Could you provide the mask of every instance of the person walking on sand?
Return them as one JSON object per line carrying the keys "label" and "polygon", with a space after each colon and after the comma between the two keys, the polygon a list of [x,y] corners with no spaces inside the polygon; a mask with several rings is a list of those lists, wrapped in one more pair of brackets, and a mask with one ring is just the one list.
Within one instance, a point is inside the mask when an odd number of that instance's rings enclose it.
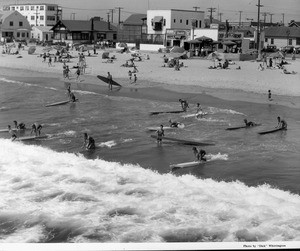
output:
{"label": "person walking on sand", "polygon": [[79,66],[76,71],[76,76],[77,74],[76,81],[80,80],[80,76],[81,72]]}
{"label": "person walking on sand", "polygon": [[273,100],[271,96],[272,96],[271,91],[272,90],[268,90],[268,100],[271,101]]}
{"label": "person walking on sand", "polygon": [[52,58],[53,57],[49,56],[48,65],[50,68],[52,65]]}
{"label": "person walking on sand", "polygon": [[131,82],[132,77],[132,73],[130,69],[128,72],[129,79]]}
{"label": "person walking on sand", "polygon": [[110,91],[111,89],[112,91],[112,74],[111,76],[110,72],[108,72],[108,76],[107,77]]}
{"label": "person walking on sand", "polygon": [[135,73],[134,76],[133,83],[136,83],[137,79],[137,75]]}

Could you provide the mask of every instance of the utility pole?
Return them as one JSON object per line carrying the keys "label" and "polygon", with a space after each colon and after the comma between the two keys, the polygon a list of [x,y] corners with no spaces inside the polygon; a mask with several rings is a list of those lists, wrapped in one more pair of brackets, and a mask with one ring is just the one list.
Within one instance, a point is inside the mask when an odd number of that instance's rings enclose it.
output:
{"label": "utility pole", "polygon": [[263,14],[262,14],[264,18],[263,29],[265,29],[266,18],[267,14],[265,11]]}
{"label": "utility pole", "polygon": [[223,13],[219,13],[219,21],[222,22],[222,17]]}
{"label": "utility pole", "polygon": [[200,10],[200,7],[192,7],[196,10],[194,11],[198,11],[199,8]]}
{"label": "utility pole", "polygon": [[56,22],[60,20],[61,20],[62,12],[62,8],[59,6],[57,6],[56,17]]}
{"label": "utility pole", "polygon": [[38,13],[39,15],[38,10],[37,8],[35,13],[36,19],[36,26],[38,26],[38,22],[37,24],[38,18]]}
{"label": "utility pole", "polygon": [[210,25],[212,22],[212,13],[215,12],[216,8],[213,8],[212,7],[208,8],[208,9],[210,13]]}
{"label": "utility pole", "polygon": [[259,61],[261,57],[260,44],[260,8],[264,6],[260,4],[260,0],[258,0],[258,5],[256,5],[258,8],[258,13],[257,28],[257,44],[258,56]]}
{"label": "utility pole", "polygon": [[283,20],[282,18],[283,27],[284,25],[284,18],[285,14],[283,13],[282,12]]}
{"label": "utility pole", "polygon": [[244,11],[239,11],[240,15],[239,13],[239,27],[241,27],[241,13]]}
{"label": "utility pole", "polygon": [[121,9],[124,9],[121,7],[116,7],[117,10],[118,8],[118,24],[119,26],[121,22],[120,19],[121,13]]}
{"label": "utility pole", "polygon": [[272,16],[275,14],[269,13],[270,17],[270,23],[272,23]]}
{"label": "utility pole", "polygon": [[114,9],[109,9],[111,12],[111,23],[113,23],[114,19],[113,21],[113,17]]}
{"label": "utility pole", "polygon": [[108,11],[107,16],[108,30],[110,30],[110,14]]}

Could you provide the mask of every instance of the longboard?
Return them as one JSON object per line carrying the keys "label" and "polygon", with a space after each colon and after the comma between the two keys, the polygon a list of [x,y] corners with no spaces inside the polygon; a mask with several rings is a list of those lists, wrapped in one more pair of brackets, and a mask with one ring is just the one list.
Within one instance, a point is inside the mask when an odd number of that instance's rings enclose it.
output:
{"label": "longboard", "polygon": [[47,135],[44,135],[40,136],[31,136],[19,137],[14,140],[18,141],[24,141],[31,140],[42,139],[47,138]]}
{"label": "longboard", "polygon": [[[54,106],[63,105],[69,103],[74,103],[74,102],[69,100],[64,100],[66,101],[62,101],[49,104],[45,105],[45,107],[49,107]],[[78,100],[79,99],[75,99],[75,102],[77,102]]]}
{"label": "longboard", "polygon": [[[99,75],[97,75],[97,78],[108,84],[109,83],[109,79],[106,77]],[[112,80],[111,84],[117,86],[121,87],[121,85],[113,80]]]}
{"label": "longboard", "polygon": [[189,114],[182,116],[184,118],[195,117],[199,116],[201,116],[199,117],[204,116],[208,114],[208,112],[204,112],[200,113]]}
{"label": "longboard", "polygon": [[284,130],[288,130],[287,129],[281,128],[276,128],[274,129],[268,130],[260,132],[257,133],[261,135],[262,135],[271,133]]}
{"label": "longboard", "polygon": [[[185,140],[175,138],[167,137],[163,136],[162,139],[165,140],[173,141],[181,144],[188,145],[201,146],[205,146],[216,145],[212,143],[199,142],[195,141]],[[151,135],[151,137],[157,139],[157,136],[155,135]]]}
{"label": "longboard", "polygon": [[260,124],[256,124],[252,126],[245,126],[247,125],[242,126],[232,127],[226,128],[226,130],[235,130],[245,128],[250,128],[262,125]]}
{"label": "longboard", "polygon": [[[12,131],[17,132],[24,132],[26,130],[32,130],[27,128],[25,129],[17,129],[13,128]],[[0,129],[0,133],[4,133],[10,131],[7,129]]]}
{"label": "longboard", "polygon": [[170,166],[173,170],[175,168],[177,169],[190,167],[197,166],[201,164],[205,164],[207,162],[203,161],[193,161],[191,162],[187,162],[183,163],[175,164],[170,165]]}
{"label": "longboard", "polygon": [[155,115],[167,113],[181,113],[186,112],[182,110],[178,110],[176,111],[162,111],[154,112],[150,112],[150,115]]}
{"label": "longboard", "polygon": [[[168,130],[179,129],[177,128],[181,129],[185,127],[185,125],[183,124],[179,124],[178,127],[173,127],[167,126],[165,127],[164,125],[163,129],[166,130]],[[160,127],[147,127],[146,130],[149,131],[156,131],[160,130]]]}

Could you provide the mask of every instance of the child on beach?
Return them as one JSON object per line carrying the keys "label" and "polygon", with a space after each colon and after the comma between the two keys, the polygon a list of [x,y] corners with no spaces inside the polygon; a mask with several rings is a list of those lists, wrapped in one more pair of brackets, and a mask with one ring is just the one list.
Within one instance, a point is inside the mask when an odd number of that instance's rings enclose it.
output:
{"label": "child on beach", "polygon": [[80,68],[78,67],[76,71],[76,75],[77,75],[76,81],[80,80]]}
{"label": "child on beach", "polygon": [[132,73],[129,69],[128,74],[130,82],[132,78]]}
{"label": "child on beach", "polygon": [[261,63],[258,68],[259,71],[263,71],[264,69],[264,68]]}
{"label": "child on beach", "polygon": [[137,75],[135,73],[134,75],[134,79],[133,83],[136,83],[137,79]]}

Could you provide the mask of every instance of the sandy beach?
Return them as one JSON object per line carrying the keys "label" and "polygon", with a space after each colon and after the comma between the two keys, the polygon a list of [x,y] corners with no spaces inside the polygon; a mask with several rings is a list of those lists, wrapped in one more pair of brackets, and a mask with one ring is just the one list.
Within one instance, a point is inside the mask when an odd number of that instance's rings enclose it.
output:
{"label": "sandy beach", "polygon": [[[134,69],[120,66],[132,57],[130,53],[120,53],[115,49],[109,49],[109,57],[115,55],[116,59],[111,64],[101,57],[104,50],[97,50],[98,55],[86,56],[87,68],[85,74],[81,76],[82,83],[100,84],[104,84],[95,77],[99,75],[107,76],[107,72],[111,72],[113,79],[125,87],[133,87],[137,88],[150,87],[159,87],[183,93],[204,93],[221,98],[229,100],[238,100],[261,103],[267,102],[267,92],[270,88],[275,103],[296,108],[300,108],[300,72],[299,74],[300,64],[299,60],[285,59],[289,64],[285,66],[290,71],[294,71],[298,74],[284,74],[282,70],[275,68],[262,71],[258,70],[259,62],[249,61],[237,61],[230,65],[228,69],[209,69],[209,66],[213,66],[215,62],[202,58],[195,58],[180,60],[185,65],[175,72],[174,68],[164,67],[163,56],[171,57],[174,55],[155,52],[139,52],[143,55],[143,60],[134,64],[138,67],[137,79],[137,83],[133,84],[129,81],[128,75],[128,71]],[[28,46],[21,50],[20,55],[13,55],[1,54],[0,59],[0,67],[5,68],[1,70],[1,75],[16,77],[15,72],[9,70],[18,69],[18,77],[31,77],[40,74],[44,77],[48,76],[54,78],[59,78],[63,80],[62,73],[62,63],[52,62],[53,66],[49,67],[47,62],[42,62],[43,58],[39,56],[43,53],[43,47],[37,46],[36,52],[30,56],[28,53]],[[70,53],[73,57],[68,65],[71,71],[71,77],[70,82],[75,81],[75,73],[76,69],[71,69],[78,63],[78,52],[73,49]],[[150,60],[145,60],[147,53],[150,57]],[[55,53],[54,49],[51,53]]]}

